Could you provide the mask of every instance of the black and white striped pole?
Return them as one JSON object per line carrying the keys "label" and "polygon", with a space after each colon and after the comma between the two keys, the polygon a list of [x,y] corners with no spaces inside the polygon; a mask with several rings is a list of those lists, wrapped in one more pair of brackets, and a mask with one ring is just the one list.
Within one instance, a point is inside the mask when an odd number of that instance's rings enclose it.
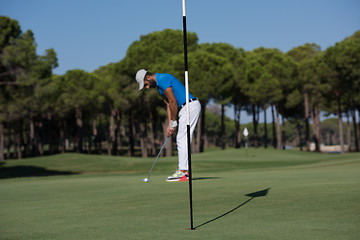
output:
{"label": "black and white striped pole", "polygon": [[185,0],[182,0],[183,16],[183,34],[184,50],[184,54],[185,76],[185,82],[186,100],[187,122],[187,137],[188,159],[188,166],[189,182],[189,186],[190,208],[190,212],[191,226],[190,230],[195,230],[194,226],[193,225],[193,219],[192,198],[192,177],[191,160],[190,129],[190,124],[189,103],[189,94],[188,73],[188,68],[187,47],[187,40],[186,19],[186,11]]}

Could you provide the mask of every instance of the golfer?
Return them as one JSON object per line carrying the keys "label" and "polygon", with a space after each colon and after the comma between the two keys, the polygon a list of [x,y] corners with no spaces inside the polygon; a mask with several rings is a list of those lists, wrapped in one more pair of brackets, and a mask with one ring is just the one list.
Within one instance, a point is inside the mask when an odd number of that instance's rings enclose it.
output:
{"label": "golfer", "polygon": [[[164,73],[151,73],[141,68],[137,73],[135,78],[139,85],[139,90],[146,88],[153,88],[157,87],[160,94],[164,97],[164,101],[167,106],[167,112],[169,123],[167,130],[167,135],[171,136],[175,131],[177,127],[178,129],[176,140],[178,152],[178,168],[173,175],[169,176],[166,181],[171,182],[188,181],[188,162],[187,139],[187,124],[186,101],[186,94],[184,85],[176,78],[170,74]],[[196,98],[189,92],[189,103],[190,125],[190,141],[192,140],[192,136],[200,115],[201,109],[201,105],[198,99]]]}

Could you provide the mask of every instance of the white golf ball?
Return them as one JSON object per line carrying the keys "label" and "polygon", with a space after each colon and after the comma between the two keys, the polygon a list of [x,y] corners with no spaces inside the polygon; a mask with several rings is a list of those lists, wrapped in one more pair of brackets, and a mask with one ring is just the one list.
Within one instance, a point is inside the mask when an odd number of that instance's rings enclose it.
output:
{"label": "white golf ball", "polygon": [[151,181],[147,178],[145,178],[141,181],[145,182],[149,182]]}

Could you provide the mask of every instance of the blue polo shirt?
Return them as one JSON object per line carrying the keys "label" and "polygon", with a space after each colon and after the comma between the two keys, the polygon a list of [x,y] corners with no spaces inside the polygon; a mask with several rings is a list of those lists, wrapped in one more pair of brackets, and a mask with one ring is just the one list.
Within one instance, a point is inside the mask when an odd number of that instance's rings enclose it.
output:
{"label": "blue polo shirt", "polygon": [[[172,87],[173,92],[177,101],[178,107],[181,107],[185,102],[186,104],[186,99],[185,86],[176,78],[170,74],[164,73],[161,74],[157,73],[155,75],[156,79],[156,83],[159,91],[162,96],[166,98],[164,92],[167,88]],[[189,100],[194,98],[194,97],[189,91]]]}

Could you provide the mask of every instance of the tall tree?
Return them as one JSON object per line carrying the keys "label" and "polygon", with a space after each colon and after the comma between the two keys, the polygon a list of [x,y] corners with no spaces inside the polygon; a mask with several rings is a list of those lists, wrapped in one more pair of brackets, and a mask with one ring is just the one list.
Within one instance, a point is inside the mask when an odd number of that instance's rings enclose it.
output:
{"label": "tall tree", "polygon": [[63,78],[62,87],[63,92],[60,97],[60,100],[63,104],[63,108],[66,108],[73,113],[75,117],[76,127],[76,135],[74,136],[77,141],[75,141],[75,147],[76,152],[83,152],[83,123],[84,119],[89,112],[92,107],[92,100],[96,97],[93,92],[94,84],[97,80],[96,76],[82,70],[75,69],[67,71]]}
{"label": "tall tree", "polygon": [[21,33],[21,30],[18,21],[7,18],[9,17],[0,16],[0,161],[4,161],[4,124],[7,118],[8,106],[10,105],[8,104],[11,99],[11,95],[8,90],[11,85],[15,84],[16,79],[11,68],[4,61],[4,51],[8,46],[12,44],[13,40],[19,37]]}
{"label": "tall tree", "polygon": [[[318,80],[315,64],[314,58],[321,53],[321,47],[314,43],[310,44],[309,43],[292,49],[286,54],[294,59],[297,64],[298,69],[296,79],[302,86],[301,90],[303,94],[304,110],[305,132],[306,151],[310,151],[310,134],[309,121],[310,113],[309,98],[309,94],[316,95],[316,90],[313,86],[317,84]],[[318,128],[314,132],[319,133]],[[313,126],[317,126],[319,124],[313,124]],[[315,90],[312,93],[311,90]],[[319,138],[319,136],[316,137]]]}
{"label": "tall tree", "polygon": [[[282,138],[280,122],[280,115],[283,115],[284,110],[283,108],[289,89],[293,69],[291,61],[284,56],[282,52],[277,49],[267,49],[262,47],[247,53],[246,66],[246,75],[247,79],[246,86],[247,92],[253,105],[253,117],[255,146],[257,146],[257,131],[258,117],[255,116],[258,114],[258,107],[267,104],[274,104],[276,109],[277,143],[277,148],[282,148]],[[265,89],[265,87],[269,87],[269,89]]]}
{"label": "tall tree", "polygon": [[[17,21],[9,19],[5,17],[1,17],[0,21],[2,26],[1,28],[4,32],[4,36],[0,40],[2,48],[1,51],[1,62],[0,66],[1,72],[1,85],[6,86],[2,91],[2,96],[6,96],[6,102],[7,108],[4,112],[7,116],[7,120],[12,120],[12,124],[16,124],[16,130],[15,135],[16,141],[16,154],[19,159],[22,155],[22,142],[26,143],[24,154],[28,153],[28,149],[32,147],[32,152],[34,152],[34,118],[41,113],[38,91],[48,80],[52,73],[52,69],[57,67],[57,59],[55,51],[52,49],[46,50],[45,56],[37,56],[36,51],[37,45],[35,41],[34,35],[30,29],[23,34],[18,25]],[[30,128],[30,139],[24,138],[23,129]],[[29,127],[23,125],[29,123]]]}
{"label": "tall tree", "polygon": [[[232,46],[226,43],[215,43],[211,44],[201,44],[198,48],[202,50],[223,58],[223,62],[218,68],[216,65],[215,69],[217,69],[216,80],[214,77],[210,78],[211,91],[210,92],[213,98],[220,103],[221,107],[221,146],[224,150],[226,146],[226,142],[225,111],[225,107],[230,104],[234,94],[234,89],[240,90],[236,81],[235,77],[236,73],[235,72],[238,68],[241,63],[241,59],[239,59],[239,51]],[[242,94],[238,92],[237,94]]]}
{"label": "tall tree", "polygon": [[341,152],[344,153],[344,137],[342,119],[342,113],[344,112],[343,105],[344,100],[349,99],[358,99],[359,92],[357,90],[360,75],[359,71],[360,61],[360,39],[355,37],[353,38],[347,39],[342,42],[338,43],[334,46],[327,49],[324,54],[322,59],[323,65],[323,79],[328,84],[326,95],[329,100],[335,100],[337,107],[336,113],[338,117]]}
{"label": "tall tree", "polygon": [[99,107],[100,108],[97,114],[102,114],[109,116],[110,120],[108,144],[109,147],[108,154],[118,155],[121,142],[120,135],[121,137],[121,127],[125,125],[124,119],[126,114],[133,105],[133,101],[140,93],[133,90],[136,89],[136,83],[124,73],[124,69],[123,62],[121,61],[118,63],[112,64],[102,67],[95,71],[95,73],[98,77],[99,81],[95,83]]}

